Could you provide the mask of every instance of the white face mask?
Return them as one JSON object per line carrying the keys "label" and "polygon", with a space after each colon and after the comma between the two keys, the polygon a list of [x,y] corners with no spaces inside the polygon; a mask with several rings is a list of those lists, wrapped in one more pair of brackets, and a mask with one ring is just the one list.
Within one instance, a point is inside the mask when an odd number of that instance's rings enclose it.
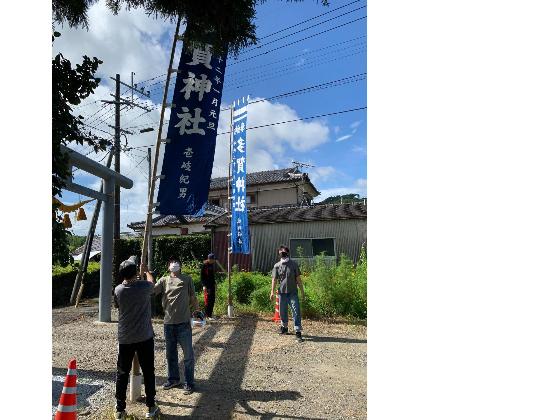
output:
{"label": "white face mask", "polygon": [[169,268],[170,271],[175,273],[180,271],[180,264],[176,262],[172,262],[174,263],[170,263]]}

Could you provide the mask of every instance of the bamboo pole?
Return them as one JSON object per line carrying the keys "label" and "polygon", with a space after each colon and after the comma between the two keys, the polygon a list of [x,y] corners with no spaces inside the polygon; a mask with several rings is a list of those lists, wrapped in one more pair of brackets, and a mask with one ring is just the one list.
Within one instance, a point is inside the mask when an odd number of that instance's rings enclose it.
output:
{"label": "bamboo pole", "polygon": [[[149,187],[148,205],[144,231],[140,269],[140,277],[143,278],[144,272],[144,266],[147,265],[148,253],[148,248],[152,223],[154,193],[158,162],[162,137],[162,132],[168,93],[174,58],[181,20],[178,15],[175,33],[173,40],[172,47],[164,91],[157,139]],[[133,401],[137,400],[140,395],[141,378],[140,373],[140,369],[137,354],[135,354],[133,362],[133,371],[130,380],[130,394],[129,399]]]}
{"label": "bamboo pole", "polygon": [[229,228],[229,233],[227,243],[227,257],[228,279],[228,317],[233,317],[233,304],[232,300],[231,279],[231,258],[232,232],[231,228],[232,220],[232,200],[230,188],[231,181],[232,163],[232,149],[233,127],[233,121],[234,105],[232,104],[230,108],[230,128],[229,151],[228,180],[228,198]]}

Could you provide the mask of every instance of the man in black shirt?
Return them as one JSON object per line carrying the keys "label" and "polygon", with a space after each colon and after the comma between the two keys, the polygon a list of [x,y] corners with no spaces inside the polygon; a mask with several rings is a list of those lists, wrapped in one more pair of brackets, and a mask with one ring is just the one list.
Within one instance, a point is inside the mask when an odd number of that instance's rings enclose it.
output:
{"label": "man in black shirt", "polygon": [[204,293],[205,309],[205,313],[207,317],[207,320],[213,320],[212,316],[215,299],[216,286],[215,275],[216,260],[214,254],[210,253],[207,260],[204,261],[201,270],[201,280],[203,287]]}

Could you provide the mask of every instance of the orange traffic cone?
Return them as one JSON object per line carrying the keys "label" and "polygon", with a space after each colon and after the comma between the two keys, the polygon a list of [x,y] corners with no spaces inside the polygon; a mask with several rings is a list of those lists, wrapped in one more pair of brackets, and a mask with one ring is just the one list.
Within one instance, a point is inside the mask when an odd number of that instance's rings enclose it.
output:
{"label": "orange traffic cone", "polygon": [[279,296],[277,292],[276,296],[276,300],[275,311],[273,319],[273,321],[278,322],[276,323],[280,322],[279,305]]}
{"label": "orange traffic cone", "polygon": [[69,364],[68,372],[64,384],[58,407],[55,415],[54,420],[77,420],[77,383],[76,360],[72,359]]}

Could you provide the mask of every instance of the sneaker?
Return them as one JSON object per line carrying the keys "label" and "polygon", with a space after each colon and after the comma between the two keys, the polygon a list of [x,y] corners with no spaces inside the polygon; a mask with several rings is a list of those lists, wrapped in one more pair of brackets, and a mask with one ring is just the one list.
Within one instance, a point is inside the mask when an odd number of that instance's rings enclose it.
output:
{"label": "sneaker", "polygon": [[115,411],[114,414],[114,419],[125,419],[126,417],[126,411],[122,410],[124,411]]}
{"label": "sneaker", "polygon": [[191,385],[185,384],[183,388],[184,394],[189,395],[193,393],[194,391],[194,385]]}
{"label": "sneaker", "polygon": [[167,390],[176,387],[178,387],[182,384],[178,381],[171,381],[167,380],[162,386],[164,390]]}
{"label": "sneaker", "polygon": [[301,336],[301,331],[297,331],[296,334],[296,338],[298,342],[303,342],[302,335]]}
{"label": "sneaker", "polygon": [[156,403],[154,406],[148,408],[148,410],[145,415],[145,418],[154,418],[160,414],[160,410]]}
{"label": "sneaker", "polygon": [[288,328],[286,327],[280,326],[279,333],[280,334],[287,334],[288,332]]}

